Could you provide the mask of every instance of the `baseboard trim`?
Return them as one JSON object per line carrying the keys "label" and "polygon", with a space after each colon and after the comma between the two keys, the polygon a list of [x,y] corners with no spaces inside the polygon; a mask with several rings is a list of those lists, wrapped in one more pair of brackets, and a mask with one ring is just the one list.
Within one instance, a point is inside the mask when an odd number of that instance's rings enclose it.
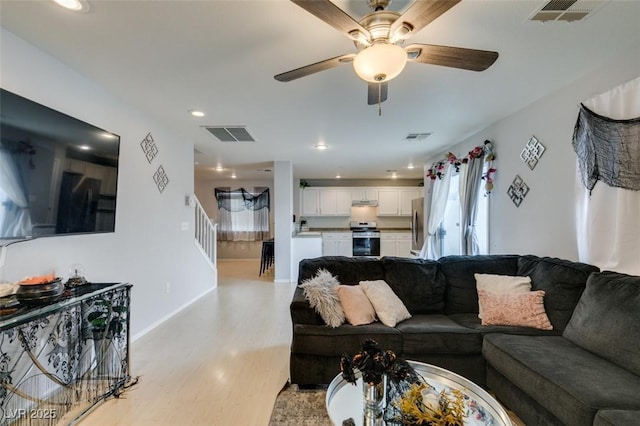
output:
{"label": "baseboard trim", "polygon": [[132,342],[134,342],[148,333],[162,324],[169,320],[180,312],[188,307],[209,293],[217,288],[217,287],[212,287],[176,309],[165,316],[159,319],[141,331],[132,336]]}

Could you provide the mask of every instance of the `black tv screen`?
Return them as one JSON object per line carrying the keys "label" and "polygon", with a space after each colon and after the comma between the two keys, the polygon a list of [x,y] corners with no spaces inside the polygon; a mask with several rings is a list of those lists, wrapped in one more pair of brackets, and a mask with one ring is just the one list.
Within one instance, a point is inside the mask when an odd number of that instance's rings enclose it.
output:
{"label": "black tv screen", "polygon": [[0,88],[0,240],[30,238],[53,235],[110,232],[115,232],[115,217],[120,137],[114,134]]}

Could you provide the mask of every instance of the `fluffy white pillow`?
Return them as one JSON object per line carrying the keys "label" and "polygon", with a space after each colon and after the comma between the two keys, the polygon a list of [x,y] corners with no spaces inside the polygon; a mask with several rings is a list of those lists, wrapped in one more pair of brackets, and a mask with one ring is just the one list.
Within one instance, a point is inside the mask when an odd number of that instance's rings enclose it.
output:
{"label": "fluffy white pillow", "polygon": [[338,280],[330,273],[325,269],[320,269],[313,278],[303,282],[298,286],[303,289],[305,297],[309,302],[311,306],[322,318],[329,327],[336,328],[343,324],[345,320],[345,315],[340,303],[340,300],[336,291],[339,284]]}
{"label": "fluffy white pillow", "polygon": [[395,327],[396,324],[412,317],[403,303],[384,280],[377,280],[375,281],[360,281],[359,285],[362,287],[367,297],[370,301],[374,308],[377,316],[382,323],[390,327]]}
{"label": "fluffy white pillow", "polygon": [[[496,294],[526,293],[531,290],[531,279],[527,276],[515,276],[488,274],[482,274],[476,273],[475,276],[478,295],[482,291],[490,292]],[[478,318],[483,319],[483,308],[482,304],[479,304],[479,313]]]}

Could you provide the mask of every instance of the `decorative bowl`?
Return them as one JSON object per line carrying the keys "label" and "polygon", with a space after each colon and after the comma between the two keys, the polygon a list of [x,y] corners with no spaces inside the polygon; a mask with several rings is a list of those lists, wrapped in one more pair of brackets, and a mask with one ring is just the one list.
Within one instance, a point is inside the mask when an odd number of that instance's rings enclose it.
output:
{"label": "decorative bowl", "polygon": [[56,278],[55,280],[40,284],[21,284],[16,293],[17,300],[22,304],[28,306],[40,306],[48,304],[57,300],[62,294],[64,290],[64,286],[60,278]]}

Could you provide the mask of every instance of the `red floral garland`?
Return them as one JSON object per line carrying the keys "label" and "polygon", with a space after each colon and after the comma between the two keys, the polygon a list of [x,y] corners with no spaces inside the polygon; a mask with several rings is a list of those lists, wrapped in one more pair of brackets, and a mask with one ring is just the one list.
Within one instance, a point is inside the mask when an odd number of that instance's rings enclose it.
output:
{"label": "red floral garland", "polygon": [[[450,152],[446,154],[445,159],[437,162],[429,169],[427,170],[426,177],[432,180],[441,179],[444,175],[444,169],[447,162],[451,164],[455,167],[456,172],[459,172],[460,164],[467,164],[470,159],[477,159],[484,156],[485,162],[492,162],[495,158],[495,154],[491,142],[485,139],[484,146],[475,146],[466,156],[459,158],[454,154]],[[491,192],[494,186],[494,176],[497,170],[497,169],[490,165],[486,172],[482,177],[485,182],[485,189],[488,195]]]}

